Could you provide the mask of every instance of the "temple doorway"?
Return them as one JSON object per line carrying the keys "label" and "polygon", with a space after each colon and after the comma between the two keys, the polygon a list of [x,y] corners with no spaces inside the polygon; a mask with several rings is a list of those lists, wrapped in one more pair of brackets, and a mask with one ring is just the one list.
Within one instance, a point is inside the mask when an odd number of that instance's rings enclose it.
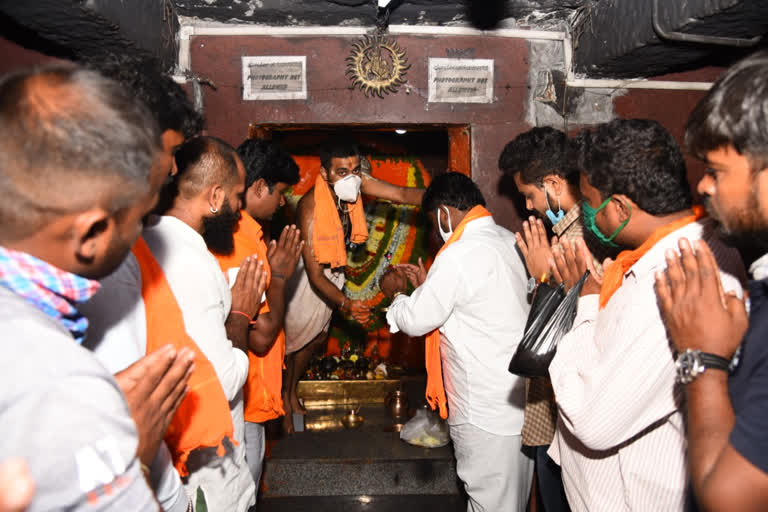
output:
{"label": "temple doorway", "polygon": [[[428,262],[435,252],[437,240],[418,206],[396,204],[370,197],[364,197],[369,233],[369,240],[349,253],[345,293],[349,298],[365,300],[374,312],[370,323],[364,326],[337,313],[333,316],[328,344],[303,376],[303,380],[362,380],[381,379],[382,375],[373,371],[383,362],[388,378],[422,374],[424,370],[424,352],[423,339],[416,339],[400,334],[391,336],[382,311],[389,304],[378,289],[378,279],[390,264],[423,261]],[[292,220],[297,202],[313,185],[320,167],[318,150],[326,141],[342,137],[357,144],[370,162],[370,174],[376,178],[401,186],[427,187],[432,177],[449,169],[470,174],[469,126],[463,125],[380,126],[376,125],[252,125],[249,129],[249,136],[275,140],[291,153],[300,168],[300,182],[290,190],[283,213],[275,219],[275,230]]]}

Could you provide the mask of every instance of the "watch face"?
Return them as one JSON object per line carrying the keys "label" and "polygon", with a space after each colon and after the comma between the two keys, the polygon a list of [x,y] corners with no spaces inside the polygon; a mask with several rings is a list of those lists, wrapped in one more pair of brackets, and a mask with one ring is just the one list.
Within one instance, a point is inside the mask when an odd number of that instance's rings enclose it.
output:
{"label": "watch face", "polygon": [[700,357],[697,351],[687,349],[679,354],[675,362],[678,381],[684,384],[691,382],[703,372],[705,368],[702,364]]}
{"label": "watch face", "polygon": [[530,277],[527,283],[527,293],[529,294],[533,293],[536,287],[536,280],[534,277]]}

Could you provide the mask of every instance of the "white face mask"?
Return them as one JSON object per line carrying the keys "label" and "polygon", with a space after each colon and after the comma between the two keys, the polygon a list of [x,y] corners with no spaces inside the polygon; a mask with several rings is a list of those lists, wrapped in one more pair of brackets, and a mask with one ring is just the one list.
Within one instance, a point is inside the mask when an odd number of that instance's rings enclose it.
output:
{"label": "white face mask", "polygon": [[[443,206],[438,207],[436,212],[437,218],[437,223],[440,235],[444,242],[447,242],[453,233],[451,222],[450,213],[446,206]],[[447,231],[443,229],[440,219],[440,208],[444,209],[444,210],[448,219],[448,229]]]}
{"label": "white face mask", "polygon": [[339,180],[333,185],[334,191],[340,201],[351,202],[356,201],[359,195],[362,180],[359,176],[353,175],[349,175]]}

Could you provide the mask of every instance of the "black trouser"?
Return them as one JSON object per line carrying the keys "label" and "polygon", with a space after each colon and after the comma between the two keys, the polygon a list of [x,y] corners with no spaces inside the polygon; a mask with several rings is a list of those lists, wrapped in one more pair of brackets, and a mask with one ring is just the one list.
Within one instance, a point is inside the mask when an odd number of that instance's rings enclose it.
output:
{"label": "black trouser", "polygon": [[537,480],[539,493],[545,512],[569,512],[570,510],[565,494],[561,476],[561,468],[547,454],[548,446],[536,446],[536,459],[535,463]]}

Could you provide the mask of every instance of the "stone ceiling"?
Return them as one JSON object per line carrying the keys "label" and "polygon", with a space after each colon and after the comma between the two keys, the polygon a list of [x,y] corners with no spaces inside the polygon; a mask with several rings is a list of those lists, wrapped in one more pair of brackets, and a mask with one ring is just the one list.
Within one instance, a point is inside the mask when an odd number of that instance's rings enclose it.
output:
{"label": "stone ceiling", "polygon": [[342,25],[373,26],[386,20],[390,24],[466,26],[487,30],[499,27],[529,27],[539,29],[570,30],[573,34],[575,71],[589,77],[647,77],[714,64],[725,65],[763,43],[746,48],[714,44],[710,41],[692,43],[661,37],[653,24],[654,13],[662,30],[678,39],[680,33],[748,39],[768,33],[768,2],[764,0],[448,0],[391,0],[387,10],[379,10],[375,0],[129,0],[0,0],[0,34],[25,46],[58,56],[80,59],[94,58],[105,52],[142,52],[157,57],[169,68],[175,64],[178,17],[220,22],[277,26]]}

